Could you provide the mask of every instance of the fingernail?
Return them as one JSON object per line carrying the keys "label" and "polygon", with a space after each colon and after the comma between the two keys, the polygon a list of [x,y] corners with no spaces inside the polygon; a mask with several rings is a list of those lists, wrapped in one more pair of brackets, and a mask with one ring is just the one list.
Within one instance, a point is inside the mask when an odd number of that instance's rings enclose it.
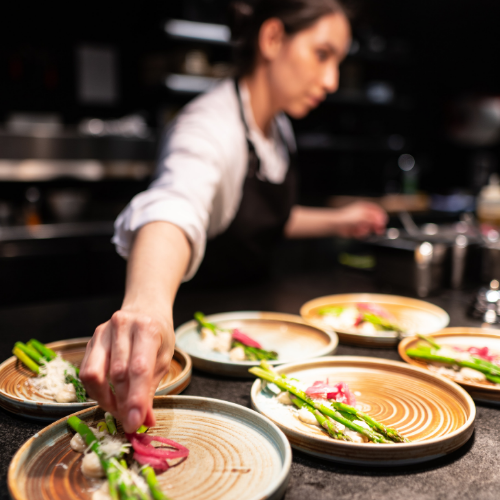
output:
{"label": "fingernail", "polygon": [[131,410],[130,409],[128,417],[128,421],[130,428],[134,430],[133,431],[137,430],[140,426],[142,422],[141,423],[141,418],[140,411],[135,408]]}

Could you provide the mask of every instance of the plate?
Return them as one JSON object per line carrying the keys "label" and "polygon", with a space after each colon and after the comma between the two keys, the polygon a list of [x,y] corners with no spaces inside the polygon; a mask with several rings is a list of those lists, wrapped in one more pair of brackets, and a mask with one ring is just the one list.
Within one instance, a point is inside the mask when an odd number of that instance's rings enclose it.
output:
{"label": "plate", "polygon": [[[487,347],[500,354],[500,334],[499,330],[464,327],[444,328],[443,330],[432,335],[439,344],[448,345],[453,345],[467,347],[475,346],[480,347]],[[500,403],[500,387],[490,383],[485,384],[470,382],[459,382],[455,382],[460,385],[471,395],[474,400],[479,401]],[[398,347],[399,354],[404,361],[412,365],[428,369],[428,364],[422,361],[413,359],[406,355],[406,350],[415,347],[417,343],[422,340],[416,337],[408,337],[401,342]]]}
{"label": "plate", "polygon": [[[402,327],[415,333],[430,334],[447,326],[450,320],[449,315],[442,309],[430,303],[416,299],[406,297],[381,294],[361,293],[354,294],[342,294],[320,297],[307,302],[301,307],[300,312],[303,319],[311,324],[333,332],[332,327],[326,324],[317,313],[318,309],[327,306],[347,306],[359,303],[370,303],[379,305],[391,313]],[[386,348],[397,345],[400,339],[397,333],[383,332],[372,335],[335,330],[340,342],[362,346]]]}
{"label": "plate", "polygon": [[[289,443],[283,433],[267,419],[247,408],[228,402],[208,398],[185,396],[161,396],[155,398],[153,405],[157,423],[149,432],[172,439],[186,446],[190,451],[189,457],[179,465],[158,476],[162,488],[169,498],[177,500],[238,500],[277,499],[282,497],[287,485],[291,463],[291,451]],[[80,471],[81,454],[72,451],[69,442],[73,434],[69,429],[64,418],[47,427],[26,442],[13,457],[8,472],[8,486],[13,500],[36,500],[91,499],[91,491],[100,486],[100,481],[86,479]],[[101,408],[94,407],[76,414],[83,420],[92,423],[104,417]]]}
{"label": "plate", "polygon": [[[50,421],[58,419],[75,412],[96,405],[95,401],[64,403],[57,403],[50,399],[43,396],[31,387],[27,380],[35,375],[13,356],[0,364],[0,406],[6,410],[23,416],[40,420]],[[191,361],[188,355],[180,349],[176,348],[169,372],[161,381],[156,392],[156,395],[177,394],[184,390],[190,382],[192,369]],[[90,337],[57,341],[46,345],[58,353],[78,367],[83,359],[86,347]]]}
{"label": "plate", "polygon": [[276,371],[296,378],[305,383],[310,383],[330,377],[337,381],[345,381],[356,395],[357,402],[361,410],[390,427],[395,427],[413,442],[394,444],[354,443],[334,440],[318,427],[306,424],[298,420],[290,409],[261,391],[261,381],[256,379],[251,390],[252,406],[278,425],[288,437],[292,447],[315,456],[345,463],[376,466],[407,465],[434,459],[453,452],[467,442],[473,433],[476,410],[471,397],[458,385],[442,377],[434,375],[427,370],[411,366],[405,363],[366,357],[335,356],[280,366]]}
{"label": "plate", "polygon": [[[260,343],[264,349],[277,352],[279,356],[278,360],[269,362],[274,365],[321,356],[334,354],[338,344],[338,336],[333,332],[327,332],[322,329],[306,323],[298,316],[289,314],[253,311],[242,311],[210,315],[206,317],[207,321],[228,329],[238,328]],[[194,367],[204,371],[223,375],[238,376],[248,378],[253,376],[247,370],[253,366],[258,366],[259,362],[249,361],[236,362],[230,360],[228,354],[218,352],[205,348],[201,339],[196,320],[192,320],[176,329],[176,345],[185,351],[191,356]]]}

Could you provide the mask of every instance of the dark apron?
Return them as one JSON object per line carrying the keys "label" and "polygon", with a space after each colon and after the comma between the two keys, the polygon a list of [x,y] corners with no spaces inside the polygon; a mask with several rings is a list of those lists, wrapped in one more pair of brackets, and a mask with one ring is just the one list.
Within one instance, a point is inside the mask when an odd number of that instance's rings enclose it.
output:
{"label": "dark apron", "polygon": [[[281,184],[270,183],[260,174],[260,162],[253,144],[249,138],[249,130],[244,115],[242,102],[236,79],[235,86],[238,99],[241,118],[245,128],[248,150],[247,176],[244,182],[241,202],[235,217],[225,232],[208,241],[204,258],[198,272],[191,282],[198,285],[211,286],[246,283],[261,279],[268,274],[270,261],[273,249],[282,237],[284,228],[296,199],[296,154],[288,148],[290,163],[285,179]],[[283,141],[286,146],[288,141],[282,136]]]}

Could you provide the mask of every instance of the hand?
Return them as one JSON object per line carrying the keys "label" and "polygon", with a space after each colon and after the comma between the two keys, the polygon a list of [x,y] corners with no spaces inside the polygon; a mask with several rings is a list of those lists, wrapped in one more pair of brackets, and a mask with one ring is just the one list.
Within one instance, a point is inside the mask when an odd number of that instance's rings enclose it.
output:
{"label": "hand", "polygon": [[[125,432],[134,432],[143,424],[149,427],[155,425],[155,419],[152,407],[152,401],[159,382],[168,371],[174,350],[175,338],[171,321],[165,319],[155,313],[149,315],[132,308],[125,308],[113,314],[110,320],[98,327],[87,347],[80,371],[80,377],[90,397],[96,400],[104,410],[112,413],[122,424]],[[114,393],[109,385],[113,383]]]}
{"label": "hand", "polygon": [[388,219],[387,213],[377,204],[365,201],[358,201],[336,210],[335,218],[336,228],[336,232],[339,236],[346,237],[362,238],[367,236],[371,233],[382,234],[385,230]]}

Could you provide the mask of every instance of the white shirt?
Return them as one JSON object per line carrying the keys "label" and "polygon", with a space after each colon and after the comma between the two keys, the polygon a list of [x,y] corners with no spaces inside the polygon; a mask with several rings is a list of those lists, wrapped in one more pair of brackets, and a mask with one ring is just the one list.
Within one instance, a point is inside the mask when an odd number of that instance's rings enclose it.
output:
{"label": "white shirt", "polygon": [[[194,276],[203,258],[207,239],[215,237],[228,227],[236,215],[241,201],[243,185],[247,171],[248,149],[233,79],[220,82],[214,89],[190,102],[181,112],[167,132],[161,148],[155,179],[147,190],[135,196],[116,220],[113,241],[119,254],[128,257],[135,234],[145,224],[156,221],[165,221],[177,225],[186,235],[192,247],[192,257],[184,280],[188,280]],[[270,182],[279,184],[283,182],[288,169],[288,149],[295,150],[295,143],[291,124],[284,115],[279,115],[273,123],[269,137],[265,136],[255,124],[251,109],[248,89],[243,85],[239,87],[250,137],[261,163],[260,174]],[[280,131],[287,141],[286,146],[281,139]]]}

